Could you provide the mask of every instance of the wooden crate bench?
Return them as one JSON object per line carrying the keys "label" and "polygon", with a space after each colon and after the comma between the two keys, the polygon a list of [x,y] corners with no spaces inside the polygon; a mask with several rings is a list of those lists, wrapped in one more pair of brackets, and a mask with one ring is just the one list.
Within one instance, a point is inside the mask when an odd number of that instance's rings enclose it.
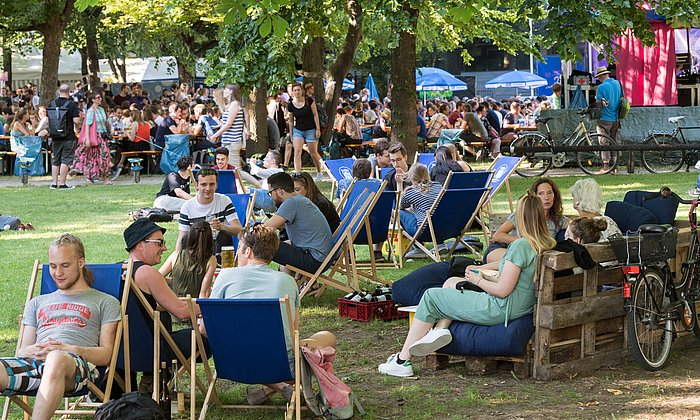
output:
{"label": "wooden crate bench", "polygon": [[[621,271],[611,247],[608,243],[586,245],[595,262],[616,264],[611,266],[600,266],[574,274],[571,269],[577,267],[572,253],[549,251],[543,254],[539,260],[537,283],[537,303],[535,307],[535,332],[522,357],[482,357],[435,354],[426,357],[426,367],[434,369],[441,369],[463,360],[469,372],[481,374],[492,373],[500,369],[512,370],[518,377],[529,376],[542,380],[571,377],[576,375],[589,373],[605,366],[620,364],[630,356],[621,288],[602,291],[602,285],[620,286],[623,278]],[[676,249],[676,258],[669,262],[678,279],[681,265],[688,255],[690,232],[687,223],[679,222],[680,227]],[[692,341],[681,340],[674,343],[673,351]]]}

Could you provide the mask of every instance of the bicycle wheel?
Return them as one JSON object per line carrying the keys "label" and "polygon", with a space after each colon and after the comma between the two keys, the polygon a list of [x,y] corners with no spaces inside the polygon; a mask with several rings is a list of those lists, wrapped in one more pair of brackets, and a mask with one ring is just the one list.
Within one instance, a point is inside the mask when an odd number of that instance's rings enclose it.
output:
{"label": "bicycle wheel", "polygon": [[[684,150],[648,150],[642,151],[641,156],[643,166],[651,173],[656,173],[675,172],[679,170],[683,163]],[[684,143],[678,139],[668,134],[652,134],[644,140],[643,145],[679,145]]]}
{"label": "bicycle wheel", "polygon": [[636,361],[646,370],[653,371],[661,369],[667,361],[672,341],[672,334],[673,323],[670,318],[666,316],[666,304],[668,300],[665,291],[664,281],[658,271],[653,269],[649,269],[637,279],[632,296],[632,310],[627,315],[627,326],[632,353]]}
{"label": "bicycle wheel", "polygon": [[[606,174],[612,171],[616,168],[618,161],[619,151],[609,151],[608,169],[604,171],[603,158],[603,152],[599,151],[582,151],[575,154],[580,168],[587,174]],[[617,144],[613,139],[605,135],[594,133],[588,133],[576,146],[598,146],[602,144],[612,145]]]}
{"label": "bicycle wheel", "polygon": [[[526,177],[540,176],[547,172],[552,167],[552,152],[529,152],[524,154],[525,158],[515,171],[521,176]],[[525,147],[552,147],[551,141],[541,134],[535,133],[528,133],[515,140],[513,145]]]}

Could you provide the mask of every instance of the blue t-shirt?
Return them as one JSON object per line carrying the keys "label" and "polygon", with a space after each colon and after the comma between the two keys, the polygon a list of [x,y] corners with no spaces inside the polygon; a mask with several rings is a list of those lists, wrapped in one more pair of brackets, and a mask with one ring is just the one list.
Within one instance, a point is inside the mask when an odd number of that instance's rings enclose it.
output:
{"label": "blue t-shirt", "polygon": [[606,99],[608,101],[608,105],[602,107],[602,111],[601,120],[613,122],[618,121],[618,117],[617,114],[622,94],[621,84],[616,79],[608,78],[598,86],[596,94],[596,100]]}
{"label": "blue t-shirt", "polygon": [[312,257],[318,261],[323,261],[330,251],[333,246],[333,239],[331,230],[325,217],[316,205],[303,195],[296,194],[283,202],[275,214],[285,219],[285,227],[289,238],[292,244],[298,248],[308,250]]}
{"label": "blue t-shirt", "polygon": [[427,135],[427,131],[425,119],[419,114],[418,114],[416,119],[417,125],[419,128],[418,137],[424,139],[425,139]]}

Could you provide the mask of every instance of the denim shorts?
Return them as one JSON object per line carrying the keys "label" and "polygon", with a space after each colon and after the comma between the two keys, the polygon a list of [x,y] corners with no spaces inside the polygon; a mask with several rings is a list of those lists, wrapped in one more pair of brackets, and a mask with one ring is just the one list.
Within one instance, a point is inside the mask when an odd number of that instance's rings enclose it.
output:
{"label": "denim shorts", "polygon": [[316,129],[305,130],[303,131],[296,128],[293,128],[293,134],[292,139],[301,138],[305,140],[307,142],[315,142],[319,139],[316,138]]}

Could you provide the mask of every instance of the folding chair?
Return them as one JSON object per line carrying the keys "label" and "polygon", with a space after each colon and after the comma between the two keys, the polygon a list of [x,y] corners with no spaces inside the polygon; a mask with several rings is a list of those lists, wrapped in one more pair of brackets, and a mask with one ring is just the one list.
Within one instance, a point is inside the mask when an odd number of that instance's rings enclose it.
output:
{"label": "folding chair", "polygon": [[[287,408],[286,418],[291,419],[294,412],[299,420],[301,414],[300,397],[300,353],[299,349],[298,310],[292,313],[289,296],[281,299],[197,299],[202,315],[215,365],[215,371],[208,387],[199,419],[205,420],[210,400],[217,395],[215,387],[217,379],[225,379],[246,384],[268,384],[294,380],[294,393],[291,401]],[[294,372],[290,367],[286,344],[287,340],[291,341],[294,350]],[[277,408],[273,406],[247,406],[226,405],[221,408]],[[292,337],[285,336],[283,316],[286,319]]]}
{"label": "folding chair", "polygon": [[430,172],[435,165],[436,164],[435,157],[434,153],[416,153],[415,155],[414,164],[416,163],[420,163],[426,166],[429,172]]}
{"label": "folding chair", "polygon": [[499,154],[497,158],[492,162],[487,171],[493,172],[493,176],[491,179],[490,186],[491,190],[488,197],[487,202],[488,207],[487,210],[489,214],[492,214],[492,198],[505,184],[511,213],[513,213],[514,209],[509,182],[508,180],[512,173],[514,172],[525,157],[525,156],[518,157],[508,156],[504,156]]}
{"label": "folding chair", "polygon": [[349,158],[326,160],[322,161],[322,164],[325,170],[329,175],[332,181],[330,198],[332,199],[335,195],[335,191],[338,187],[338,182],[343,179],[353,180],[352,171],[352,167],[355,161],[354,157]]}
{"label": "folding chair", "polygon": [[[55,414],[67,416],[90,415],[94,416],[97,407],[108,401],[115,378],[115,369],[117,361],[117,354],[123,331],[123,321],[118,321],[111,359],[107,367],[97,367],[100,371],[100,384],[89,382],[87,387],[78,392],[65,395],[64,408],[55,410]],[[121,282],[122,264],[89,264],[85,266],[93,275],[94,280],[91,287],[117,298],[120,302],[124,302],[124,296],[122,292]],[[38,260],[35,260],[25,304],[25,307],[32,298],[35,290],[39,271],[41,267],[41,274],[40,295],[51,293],[58,289],[51,277],[48,264],[41,266]],[[17,395],[6,398],[2,416],[3,420],[8,418],[12,402],[16,404],[25,412],[25,417],[32,415],[33,409],[28,402],[28,398],[36,396],[36,392],[21,395]],[[24,329],[22,322],[22,316],[19,316],[19,337],[16,347],[16,351],[22,347],[21,339]],[[86,396],[92,391],[102,403],[96,403],[86,402]],[[105,392],[101,391],[99,384],[105,388]],[[130,273],[131,265],[126,270]],[[77,397],[76,401],[70,400]]]}
{"label": "folding chair", "polygon": [[184,156],[190,156],[189,139],[189,134],[172,134],[165,136],[165,147],[163,148],[160,163],[160,168],[163,173],[167,174],[171,172],[178,172],[177,161]]}
{"label": "folding chair", "polygon": [[[316,272],[311,273],[290,265],[285,265],[289,270],[309,278],[305,285],[300,292],[300,298],[303,298],[317,281],[323,282],[322,291],[329,285],[343,291],[348,292],[357,290],[359,286],[357,275],[355,255],[351,240],[352,236],[363,226],[361,222],[371,209],[376,193],[364,190],[350,206],[333,236],[333,246],[328,254]],[[346,277],[346,283],[333,278],[336,272]],[[323,273],[330,269],[330,274]]]}
{"label": "folding chair", "polygon": [[[257,192],[254,192],[252,196],[248,194],[224,194],[231,199],[232,203],[236,210],[237,216],[241,226],[245,226],[251,218],[253,214],[253,206]],[[233,244],[235,252],[234,257],[234,264],[237,259],[238,253],[237,254],[238,239],[235,235],[233,238]]]}
{"label": "folding chair", "polygon": [[[462,239],[464,235],[478,215],[480,209],[488,195],[489,188],[455,189],[457,190],[447,189],[444,185],[435,202],[427,213],[426,217],[418,227],[415,235],[411,236],[402,230],[403,235],[409,239],[408,247],[402,252],[402,258],[414,244],[436,262],[440,262],[441,258],[437,245],[448,239],[455,238],[455,242],[449,250],[446,258],[450,257],[460,243],[474,251],[472,247]],[[422,242],[432,242],[432,249],[428,249]]]}
{"label": "folding chair", "polygon": [[381,180],[382,179],[393,169],[395,169],[393,167],[389,167],[381,168],[378,167],[376,168],[377,172],[377,178]]}
{"label": "folding chair", "polygon": [[[180,364],[177,375],[178,377],[186,371],[190,371],[189,366],[201,356],[201,360],[206,360],[203,346],[186,358],[175,342],[161,319],[161,312],[152,308],[142,291],[138,287],[129,272],[125,284],[126,304],[122,308],[122,316],[125,321],[123,342],[120,348],[117,361],[117,367],[125,371],[124,381],[120,383],[126,392],[131,392],[131,371],[153,373],[153,391],[152,398],[157,401],[159,396],[161,362],[165,362],[170,366],[171,360],[165,357],[161,350],[161,340],[164,339],[174,355],[174,359]],[[192,388],[199,388],[202,393],[206,392],[206,386],[194,375]],[[204,362],[207,379],[211,377],[208,365]],[[169,312],[163,315],[169,317]]]}
{"label": "folding chair", "polygon": [[[488,187],[490,185],[493,173],[488,171],[474,171],[472,172],[450,172],[445,182],[446,188],[449,189],[459,189],[482,188]],[[480,208],[476,221],[481,225],[481,233],[484,237],[485,246],[489,246],[490,237],[490,233],[486,226],[482,208]],[[475,249],[469,248],[473,251]]]}
{"label": "folding chair", "polygon": [[41,154],[43,138],[38,136],[18,136],[14,138],[16,145],[17,159],[16,157],[14,168],[14,176],[22,176],[23,168],[25,165],[29,176],[43,176],[45,173],[43,159],[43,154]]}
{"label": "folding chair", "polygon": [[247,190],[243,183],[238,169],[232,170],[217,170],[218,174],[217,187],[216,192],[222,194],[245,194]]}

